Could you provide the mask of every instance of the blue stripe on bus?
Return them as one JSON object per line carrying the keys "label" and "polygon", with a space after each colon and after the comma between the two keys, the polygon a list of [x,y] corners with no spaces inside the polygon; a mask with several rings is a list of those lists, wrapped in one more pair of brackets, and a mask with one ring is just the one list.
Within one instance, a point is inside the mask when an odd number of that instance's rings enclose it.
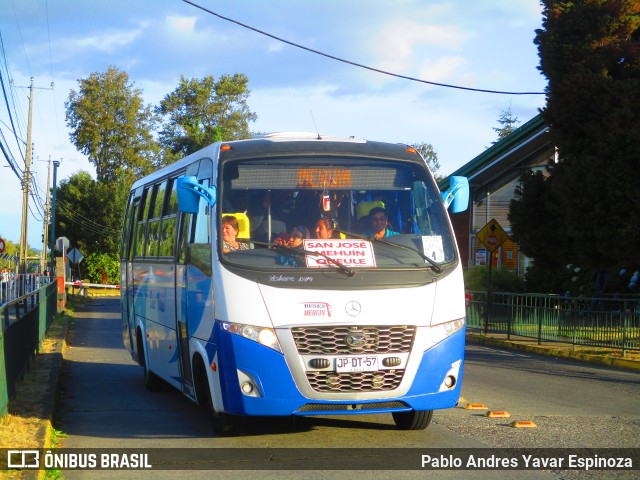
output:
{"label": "blue stripe on bus", "polygon": [[[309,399],[303,396],[296,387],[283,355],[256,342],[222,331],[220,322],[216,322],[216,330],[221,351],[228,352],[224,355],[225,361],[219,362],[221,386],[223,393],[225,412],[238,415],[287,416],[295,414],[305,415],[382,413],[396,411],[400,409],[381,409],[373,411],[354,410],[337,412],[333,410],[297,413],[298,408],[310,403],[317,405],[354,404],[353,400],[332,401]],[[443,392],[438,392],[445,375],[456,361],[461,360],[459,353],[464,350],[464,329],[433,348],[425,352],[412,387],[406,395],[382,400],[383,402],[398,401],[405,402],[411,409],[422,410],[430,410],[454,407],[459,399],[463,364],[460,365],[458,381],[454,389]],[[263,396],[258,398],[242,395],[238,381],[236,368],[253,376],[260,388]],[[380,398],[371,400],[359,400],[354,403],[380,403]]]}

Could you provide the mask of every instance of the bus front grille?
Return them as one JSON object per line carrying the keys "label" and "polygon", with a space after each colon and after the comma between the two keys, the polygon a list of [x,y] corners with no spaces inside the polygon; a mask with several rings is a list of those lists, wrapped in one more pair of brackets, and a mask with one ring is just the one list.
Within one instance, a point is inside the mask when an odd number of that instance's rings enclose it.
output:
{"label": "bus front grille", "polygon": [[404,369],[398,369],[394,370],[382,370],[371,372],[345,372],[341,373],[326,371],[307,371],[306,373],[309,383],[313,390],[320,392],[363,392],[384,391],[393,390],[397,388],[401,382],[404,374]]}
{"label": "bus front grille", "polygon": [[408,405],[400,401],[390,401],[388,402],[360,403],[354,404],[321,404],[307,403],[295,411],[298,412],[313,412],[336,411],[370,411],[396,409],[405,409],[409,408]]}
{"label": "bus front grille", "polygon": [[[305,355],[366,354],[407,353],[411,351],[416,329],[416,326],[397,325],[395,326],[316,326],[294,327],[291,331],[299,354]],[[355,334],[363,340],[355,345],[348,338]]]}

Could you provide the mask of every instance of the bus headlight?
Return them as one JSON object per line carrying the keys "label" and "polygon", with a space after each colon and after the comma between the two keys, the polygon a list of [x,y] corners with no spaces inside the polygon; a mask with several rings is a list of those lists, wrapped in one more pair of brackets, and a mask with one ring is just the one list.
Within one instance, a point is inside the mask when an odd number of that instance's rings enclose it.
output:
{"label": "bus headlight", "polygon": [[428,349],[435,345],[439,343],[460,330],[464,327],[466,319],[462,318],[441,324],[435,325],[430,327],[429,332],[429,340]]}
{"label": "bus headlight", "polygon": [[250,325],[227,322],[223,322],[222,325],[223,329],[228,332],[257,342],[263,345],[282,353],[282,350],[274,330],[270,328],[260,327]]}

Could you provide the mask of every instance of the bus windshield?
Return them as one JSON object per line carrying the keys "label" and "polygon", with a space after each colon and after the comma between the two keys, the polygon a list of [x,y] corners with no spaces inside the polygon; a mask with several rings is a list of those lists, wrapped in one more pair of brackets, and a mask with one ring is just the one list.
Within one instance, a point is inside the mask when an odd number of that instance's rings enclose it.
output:
{"label": "bus windshield", "polygon": [[456,253],[446,214],[440,200],[440,193],[425,165],[415,162],[346,157],[340,158],[287,157],[234,160],[224,163],[219,181],[221,199],[218,203],[220,232],[219,245],[223,260],[234,266],[283,271],[282,268],[301,269],[313,272],[323,268],[336,270],[336,263],[348,268],[347,272],[387,269],[437,269],[454,262]]}

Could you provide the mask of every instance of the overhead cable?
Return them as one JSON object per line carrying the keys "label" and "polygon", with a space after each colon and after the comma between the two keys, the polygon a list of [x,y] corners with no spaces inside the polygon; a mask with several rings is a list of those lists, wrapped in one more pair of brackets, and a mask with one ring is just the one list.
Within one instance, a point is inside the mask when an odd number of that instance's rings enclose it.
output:
{"label": "overhead cable", "polygon": [[286,44],[344,63],[375,72],[394,77],[408,80],[431,85],[449,88],[476,92],[509,95],[544,95],[544,92],[514,92],[484,89],[474,88],[436,82],[420,79],[383,70],[372,67],[348,60],[316,50],[279,37],[269,33],[250,26],[233,19],[226,17],[189,0],[182,0],[182,1],[219,18],[273,39]]}

